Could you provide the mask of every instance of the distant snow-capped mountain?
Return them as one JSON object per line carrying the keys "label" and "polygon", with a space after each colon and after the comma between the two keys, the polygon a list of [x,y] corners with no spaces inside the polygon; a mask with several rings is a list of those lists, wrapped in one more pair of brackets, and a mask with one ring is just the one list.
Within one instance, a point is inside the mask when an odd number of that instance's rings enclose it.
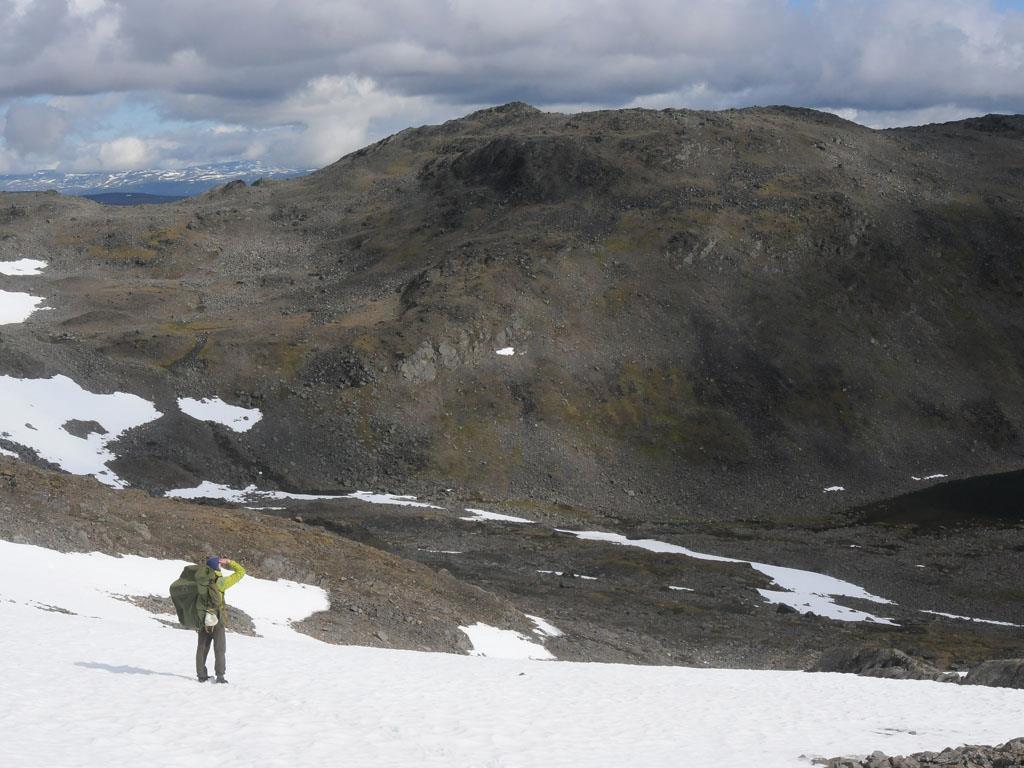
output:
{"label": "distant snow-capped mountain", "polygon": [[312,169],[293,169],[273,166],[257,161],[236,161],[169,170],[160,169],[108,172],[69,173],[44,170],[28,174],[0,175],[0,191],[37,191],[54,190],[73,195],[91,195],[105,193],[132,193],[172,197],[191,196],[236,179],[241,179],[250,182],[259,178],[276,179],[289,178],[308,174]]}

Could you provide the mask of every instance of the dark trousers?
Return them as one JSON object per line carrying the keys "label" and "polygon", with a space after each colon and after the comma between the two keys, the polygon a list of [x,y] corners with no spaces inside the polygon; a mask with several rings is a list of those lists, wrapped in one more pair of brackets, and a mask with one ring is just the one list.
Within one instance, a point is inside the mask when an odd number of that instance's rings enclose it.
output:
{"label": "dark trousers", "polygon": [[221,678],[225,672],[226,635],[223,622],[218,622],[211,633],[204,629],[198,630],[198,641],[196,655],[196,673],[199,678],[207,678],[206,663],[211,644],[214,648],[215,660],[215,675]]}

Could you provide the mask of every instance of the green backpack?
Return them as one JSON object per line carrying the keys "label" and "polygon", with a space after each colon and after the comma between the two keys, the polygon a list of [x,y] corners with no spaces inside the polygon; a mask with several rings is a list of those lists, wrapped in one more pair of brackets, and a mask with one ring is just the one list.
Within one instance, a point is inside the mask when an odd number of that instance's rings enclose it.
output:
{"label": "green backpack", "polygon": [[170,585],[170,596],[175,607],[178,619],[183,627],[199,630],[203,628],[207,608],[211,606],[211,588],[215,589],[217,573],[205,565],[187,565],[183,570],[180,577]]}

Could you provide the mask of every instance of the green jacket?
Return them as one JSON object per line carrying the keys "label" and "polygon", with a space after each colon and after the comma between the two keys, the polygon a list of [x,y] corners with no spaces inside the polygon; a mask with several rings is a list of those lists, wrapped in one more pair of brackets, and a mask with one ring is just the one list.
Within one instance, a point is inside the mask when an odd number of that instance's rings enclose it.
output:
{"label": "green jacket", "polygon": [[207,611],[216,613],[220,621],[224,621],[226,617],[226,604],[224,596],[225,591],[240,581],[246,573],[244,568],[232,559],[227,567],[232,571],[231,575],[218,577],[210,590],[210,602]]}

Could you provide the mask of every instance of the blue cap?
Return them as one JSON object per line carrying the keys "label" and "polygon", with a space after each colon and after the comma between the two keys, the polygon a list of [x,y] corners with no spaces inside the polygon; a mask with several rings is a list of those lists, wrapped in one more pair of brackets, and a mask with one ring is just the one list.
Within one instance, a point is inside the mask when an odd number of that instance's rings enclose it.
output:
{"label": "blue cap", "polygon": [[212,556],[207,559],[206,563],[208,567],[214,570],[220,570],[220,557],[216,556]]}

